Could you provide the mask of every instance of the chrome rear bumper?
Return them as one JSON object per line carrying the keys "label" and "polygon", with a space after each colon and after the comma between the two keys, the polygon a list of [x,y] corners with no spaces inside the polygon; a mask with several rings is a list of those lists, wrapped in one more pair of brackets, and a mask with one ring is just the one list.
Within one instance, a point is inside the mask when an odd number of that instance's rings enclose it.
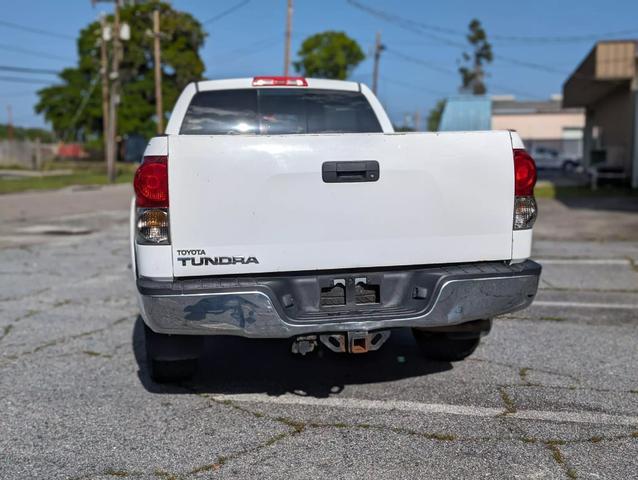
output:
{"label": "chrome rear bumper", "polygon": [[[212,335],[233,335],[256,338],[284,338],[307,334],[358,330],[368,331],[398,327],[436,327],[460,324],[473,320],[489,318],[522,309],[530,305],[537,291],[541,267],[531,260],[510,266],[498,262],[384,271],[344,273],[338,272],[315,275],[296,274],[285,277],[196,279],[161,282],[145,279],[138,279],[138,295],[143,317],[150,328],[158,333]],[[393,289],[392,294],[382,295],[380,305],[350,305],[342,307],[320,307],[317,296],[310,295],[324,279],[332,277],[345,278],[373,278]],[[428,293],[420,302],[413,299],[415,284]],[[294,307],[290,306],[291,297]]]}

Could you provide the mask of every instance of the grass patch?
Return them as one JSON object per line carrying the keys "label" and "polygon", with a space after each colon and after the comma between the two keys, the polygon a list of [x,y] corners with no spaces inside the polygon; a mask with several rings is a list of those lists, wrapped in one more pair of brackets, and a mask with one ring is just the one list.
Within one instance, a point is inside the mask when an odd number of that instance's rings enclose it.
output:
{"label": "grass patch", "polygon": [[18,164],[9,164],[5,165],[1,165],[0,167],[0,171],[5,170],[30,170],[25,167],[25,166]]}
{"label": "grass patch", "polygon": [[277,421],[284,424],[293,429],[295,434],[300,433],[304,430],[306,426],[304,423],[297,421],[284,417],[279,417],[275,419]]}
{"label": "grass patch", "polygon": [[219,470],[221,467],[225,462],[225,457],[219,457],[217,463],[205,465],[200,466],[195,468],[189,472],[187,472],[191,475],[192,475],[204,472]]}
{"label": "grass patch", "polygon": [[177,480],[178,478],[177,476],[169,472],[160,469],[156,469],[153,473],[158,478],[160,478],[164,480]]}
{"label": "grass patch", "polygon": [[456,440],[456,436],[451,434],[431,433],[427,433],[423,435],[429,439],[433,440],[444,441],[452,441]]}
{"label": "grass patch", "polygon": [[4,326],[1,336],[0,334],[0,340],[4,339],[11,331],[13,329],[13,325],[11,324]]}
{"label": "grass patch", "polygon": [[124,478],[129,476],[129,472],[124,470],[118,470],[110,468],[109,468],[104,471],[104,475],[117,477]]}
{"label": "grass patch", "polygon": [[528,374],[530,370],[528,367],[524,367],[519,370],[519,376],[521,380],[524,384],[529,385],[530,383],[528,378]]}
{"label": "grass patch", "polygon": [[[56,164],[56,168],[64,169],[73,168],[73,174],[49,176],[16,178],[7,179],[5,178],[0,179],[0,194],[14,193],[32,190],[49,190],[58,189],[74,185],[103,185],[108,184],[105,167],[103,164],[94,162],[85,162],[82,166],[79,161],[70,166],[65,163]],[[117,171],[116,183],[131,183],[137,164],[118,164]]]}

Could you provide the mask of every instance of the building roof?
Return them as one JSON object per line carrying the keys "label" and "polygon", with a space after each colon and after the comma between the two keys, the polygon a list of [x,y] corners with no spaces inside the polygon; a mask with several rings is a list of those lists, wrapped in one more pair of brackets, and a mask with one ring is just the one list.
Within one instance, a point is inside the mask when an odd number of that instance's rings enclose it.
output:
{"label": "building roof", "polygon": [[564,108],[562,104],[562,98],[558,98],[541,101],[523,101],[517,100],[513,97],[504,99],[496,98],[492,97],[492,115],[527,114],[545,114],[571,112],[577,113],[583,110],[579,108]]}
{"label": "building roof", "polygon": [[627,85],[636,76],[636,60],[638,49],[638,40],[632,39],[630,40],[618,40],[597,42],[592,49],[566,81],[563,87],[564,98],[563,103],[566,107],[587,106],[592,105],[622,85]]}

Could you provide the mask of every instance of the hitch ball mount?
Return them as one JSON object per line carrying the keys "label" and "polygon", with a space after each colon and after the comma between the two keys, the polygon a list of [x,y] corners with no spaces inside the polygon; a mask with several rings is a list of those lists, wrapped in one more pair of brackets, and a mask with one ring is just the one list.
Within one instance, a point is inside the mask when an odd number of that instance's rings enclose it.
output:
{"label": "hitch ball mount", "polygon": [[350,331],[343,333],[338,333],[315,335],[301,336],[294,339],[292,346],[292,352],[304,355],[314,350],[318,345],[317,339],[325,346],[331,350],[338,353],[344,353],[346,352],[356,354],[378,350],[390,336],[390,330],[372,332],[364,331]]}

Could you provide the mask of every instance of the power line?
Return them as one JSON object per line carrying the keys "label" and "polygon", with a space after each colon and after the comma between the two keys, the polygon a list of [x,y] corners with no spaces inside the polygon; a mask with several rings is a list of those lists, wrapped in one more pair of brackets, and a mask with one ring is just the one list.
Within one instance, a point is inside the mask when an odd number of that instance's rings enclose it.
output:
{"label": "power line", "polygon": [[418,28],[422,28],[444,34],[459,36],[457,35],[465,36],[465,33],[458,30],[432,25],[426,24],[422,22],[418,22],[381,10],[373,8],[356,0],[347,0],[347,2],[354,7],[376,17],[389,22],[402,23],[406,25],[411,25]]}
{"label": "power line", "polygon": [[452,75],[456,76],[457,72],[453,70],[435,65],[422,59],[407,55],[395,50],[390,48],[386,48],[386,51],[392,55],[405,61],[413,63],[419,65],[423,67],[443,74]]}
{"label": "power line", "polygon": [[20,83],[43,84],[49,85],[51,83],[50,81],[34,79],[26,78],[22,77],[6,76],[0,76],[0,81]]}
{"label": "power line", "polygon": [[[638,31],[636,28],[606,32],[581,34],[579,35],[555,36],[526,36],[495,34],[490,34],[491,39],[511,42],[540,43],[569,43],[600,40],[600,38],[634,34]],[[383,20],[397,24],[401,23],[405,26],[411,26],[420,29],[428,30],[446,35],[461,37],[465,38],[468,33],[461,31],[409,19],[365,5],[357,0],[347,0],[347,3],[358,9]],[[452,46],[455,42],[446,40]]]}
{"label": "power line", "polygon": [[385,82],[411,89],[424,92],[438,96],[445,97],[449,96],[449,92],[444,92],[437,90],[432,89],[419,85],[395,79],[389,78],[383,75],[380,75],[380,78]]}
{"label": "power line", "polygon": [[73,62],[74,60],[65,57],[61,57],[56,55],[45,52],[25,49],[14,45],[4,44],[0,44],[0,49],[6,50],[15,53],[20,53],[37,57],[48,59],[53,59],[65,61],[69,62]]}
{"label": "power line", "polygon": [[517,36],[494,34],[489,36],[497,40],[512,42],[537,43],[545,44],[546,43],[569,43],[590,42],[600,40],[606,37],[616,37],[622,35],[632,35],[638,32],[638,29],[626,29],[617,31],[585,34],[569,36],[541,36],[537,37],[533,36]]}
{"label": "power line", "polygon": [[[404,18],[394,14],[369,7],[355,0],[346,0],[349,4],[373,16],[411,32],[416,34],[439,42],[443,44],[464,49],[469,47],[464,43],[446,38],[439,35],[430,33],[429,30],[433,30],[439,33],[465,37],[464,33],[449,29],[430,25]],[[494,55],[495,59],[518,66],[563,76],[569,73],[551,67],[502,55]],[[491,35],[492,39],[495,36]]]}
{"label": "power line", "polygon": [[[227,52],[218,57],[216,63],[219,63],[221,58],[223,60],[228,59],[229,63],[235,63],[253,55],[270,49],[284,42],[280,35],[275,36],[277,37],[270,37],[265,41],[260,41],[257,46],[257,42],[244,47]],[[250,47],[250,45],[255,45],[255,47]]]}
{"label": "power line", "polygon": [[37,92],[34,90],[8,91],[8,92],[3,90],[0,94],[0,98],[10,98],[29,95],[32,95]]}
{"label": "power line", "polygon": [[213,23],[236,11],[248,4],[252,0],[242,0],[235,5],[206,20],[201,24],[205,25],[208,24]]}
{"label": "power line", "polygon": [[418,22],[384,11],[370,7],[356,0],[346,0],[349,4],[356,8],[382,20],[400,27],[404,29],[447,45],[462,48],[466,48],[466,44],[430,33],[429,31],[434,31],[438,33],[457,36],[466,36],[463,32]]}
{"label": "power line", "polygon": [[13,23],[8,21],[0,20],[0,26],[2,26],[31,33],[57,38],[68,40],[76,40],[73,36],[41,29]]}
{"label": "power line", "polygon": [[22,73],[46,74],[57,75],[59,72],[55,70],[42,69],[22,67],[0,65],[0,71],[6,71]]}
{"label": "power line", "polygon": [[89,85],[89,90],[85,91],[80,103],[66,131],[65,137],[68,138],[68,133],[72,131],[85,108],[94,91],[97,84],[100,79],[100,75],[96,74],[92,79]]}
{"label": "power line", "polygon": [[[455,76],[459,73],[453,70],[437,66],[418,58],[403,54],[392,49],[387,49],[388,53],[390,53],[394,56],[402,60],[419,65],[430,70],[436,71],[443,74]],[[515,89],[508,86],[500,85],[492,82],[488,82],[491,86],[514,93],[524,98],[537,99],[541,99],[542,97]]]}

